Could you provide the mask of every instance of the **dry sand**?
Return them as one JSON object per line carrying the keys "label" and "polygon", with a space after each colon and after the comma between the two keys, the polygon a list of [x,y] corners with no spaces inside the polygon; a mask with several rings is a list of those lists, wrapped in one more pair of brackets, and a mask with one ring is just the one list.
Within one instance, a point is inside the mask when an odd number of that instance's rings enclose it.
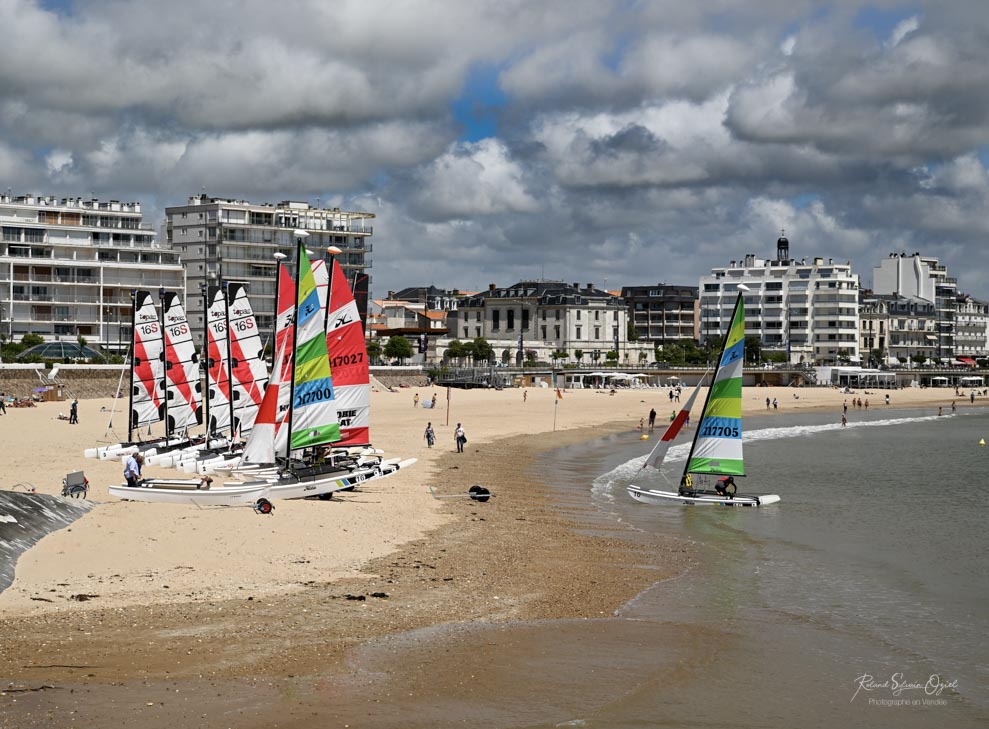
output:
{"label": "dry sand", "polygon": [[[373,440],[391,456],[418,457],[418,465],[331,501],[278,501],[273,516],[258,516],[249,508],[214,509],[117,501],[107,496],[106,485],[121,482],[122,464],[83,459],[82,451],[103,441],[111,401],[81,401],[79,426],[55,419],[66,403],[49,403],[0,416],[4,453],[3,487],[29,481],[42,492],[58,494],[64,473],[84,468],[93,486],[89,498],[103,503],[66,529],[50,535],[20,558],[14,584],[0,596],[0,628],[6,637],[0,657],[0,678],[25,686],[62,682],[90,690],[129,681],[235,680],[328,675],[346,670],[340,660],[348,648],[385,634],[442,623],[606,615],[656,579],[677,573],[688,561],[687,550],[669,537],[655,536],[648,569],[622,534],[593,535],[580,528],[588,506],[550,504],[546,490],[533,481],[527,465],[542,450],[637,426],[652,406],[659,412],[657,437],[672,408],[664,390],[567,391],[559,401],[552,390],[531,388],[524,404],[521,390],[452,391],[448,415],[445,390],[437,388],[438,409],[413,408],[414,389],[372,393]],[[752,388],[745,391],[744,411],[767,417],[765,398],[778,399],[780,413],[827,408],[839,419],[846,395],[829,388]],[[892,404],[898,407],[969,405],[948,389],[891,390]],[[477,482],[498,494],[489,504],[431,498],[427,485],[447,494],[462,492]],[[469,440],[466,454],[456,454],[452,434],[457,422],[463,422]],[[428,420],[437,433],[437,446],[428,450],[422,436]],[[224,691],[251,696],[257,685],[226,684]],[[884,391],[854,393],[881,409]],[[174,475],[173,471],[148,467],[145,476]],[[114,716],[101,693],[102,719]],[[420,388],[420,400],[428,400],[434,389]],[[80,594],[97,596],[81,603],[71,597]],[[147,715],[136,725],[157,726]]]}

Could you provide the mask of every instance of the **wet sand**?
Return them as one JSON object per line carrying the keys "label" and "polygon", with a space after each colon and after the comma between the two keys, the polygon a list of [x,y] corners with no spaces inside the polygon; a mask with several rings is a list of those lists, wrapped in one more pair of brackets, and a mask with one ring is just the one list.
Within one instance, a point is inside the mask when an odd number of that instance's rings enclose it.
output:
{"label": "wet sand", "polygon": [[[127,503],[100,506],[68,530],[50,536],[26,555],[13,587],[0,597],[5,650],[0,655],[0,674],[7,688],[0,707],[12,726],[102,726],[111,721],[124,726],[325,726],[330,719],[366,726],[440,726],[436,716],[421,712],[413,724],[400,721],[410,705],[448,708],[444,721],[461,724],[481,697],[514,699],[568,696],[572,706],[546,706],[533,712],[533,722],[568,716],[582,704],[599,704],[624,687],[614,674],[574,678],[567,692],[553,695],[551,669],[523,678],[506,675],[484,661],[524,637],[527,629],[499,633],[497,626],[525,622],[535,627],[518,650],[532,651],[539,641],[587,641],[587,622],[601,619],[649,585],[689,566],[687,546],[668,536],[595,532],[590,504],[560,503],[533,476],[528,465],[544,450],[635,427],[651,406],[664,413],[665,392],[623,391],[614,397],[590,391],[570,393],[557,405],[551,392],[531,390],[524,406],[519,391],[454,393],[457,405],[450,427],[437,428],[440,447],[450,439],[456,417],[463,418],[470,440],[465,455],[452,454],[451,443],[428,452],[419,440],[425,421],[443,413],[411,408],[412,390],[379,394],[376,412],[386,415],[379,432],[393,431],[394,454],[423,458],[413,470],[329,502],[282,503],[271,518],[256,516],[248,509],[206,510]],[[759,388],[745,406],[749,412],[764,411],[764,391],[785,409],[840,409],[845,396],[832,390],[803,390]],[[462,493],[474,482],[488,486],[497,496],[485,505],[465,499],[433,500],[424,487],[428,483],[444,494]],[[894,391],[897,405],[949,405],[951,391]],[[682,650],[683,631],[661,640],[670,661]],[[113,467],[65,454],[62,466]],[[477,725],[500,725],[495,709]],[[99,595],[83,603],[68,599],[69,593]],[[612,626],[602,631],[602,641],[620,640]],[[555,407],[560,431],[547,433]],[[580,635],[567,627],[584,622]],[[375,547],[361,555],[365,541]]]}

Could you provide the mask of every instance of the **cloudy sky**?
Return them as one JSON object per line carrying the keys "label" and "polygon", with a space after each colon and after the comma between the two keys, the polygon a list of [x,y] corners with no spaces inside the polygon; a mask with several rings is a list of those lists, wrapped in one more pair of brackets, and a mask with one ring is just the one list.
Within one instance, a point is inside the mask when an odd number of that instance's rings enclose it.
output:
{"label": "cloudy sky", "polygon": [[965,291],[989,300],[989,13],[984,0],[938,2],[598,0],[484,1],[171,0],[167,3],[114,0],[0,0],[0,185],[13,191],[140,201],[157,228],[164,208],[199,192],[266,203],[292,199],[375,213],[373,292],[427,283],[470,290],[537,277],[618,287],[663,282],[696,285],[698,277],[747,253],[771,258],[780,229],[786,229],[793,256],[848,259],[869,286],[872,268],[892,250],[940,257]]}

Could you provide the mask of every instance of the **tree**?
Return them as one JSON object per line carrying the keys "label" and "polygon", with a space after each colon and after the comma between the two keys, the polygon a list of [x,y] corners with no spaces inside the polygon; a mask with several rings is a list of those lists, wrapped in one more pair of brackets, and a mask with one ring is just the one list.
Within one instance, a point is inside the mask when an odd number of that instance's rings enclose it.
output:
{"label": "tree", "polygon": [[29,333],[22,336],[21,344],[27,348],[44,343],[44,338],[37,334]]}
{"label": "tree", "polygon": [[550,356],[554,363],[554,366],[560,358],[566,360],[568,356],[566,352],[558,349],[552,352]]}
{"label": "tree", "polygon": [[501,358],[501,362],[506,365],[511,362],[512,352],[510,349],[507,348],[502,351]]}
{"label": "tree", "polygon": [[85,347],[88,343],[85,337],[84,337],[80,334],[78,335],[77,336],[77,342],[80,346],[81,347]]}
{"label": "tree", "polygon": [[627,341],[631,342],[638,341],[639,337],[638,332],[632,320],[627,321]]}
{"label": "tree", "polygon": [[410,342],[404,337],[400,335],[390,337],[384,348],[384,353],[386,357],[397,359],[401,362],[413,355],[413,348]]}
{"label": "tree", "polygon": [[447,349],[444,353],[444,359],[459,360],[465,356],[464,351],[464,345],[460,340],[455,339],[450,342]]}
{"label": "tree", "polygon": [[606,359],[612,366],[616,366],[619,359],[619,353],[614,350],[609,350],[606,355]]}
{"label": "tree", "polygon": [[745,350],[751,354],[750,358],[752,362],[757,362],[761,361],[761,350],[762,346],[761,337],[754,335],[746,335],[744,339],[744,344]]}
{"label": "tree", "polygon": [[372,340],[366,344],[367,353],[370,361],[375,361],[379,360],[381,356],[382,350],[380,343],[376,340]]}
{"label": "tree", "polygon": [[474,351],[473,356],[476,364],[477,361],[490,362],[494,360],[494,352],[489,342],[483,337],[478,337],[473,340],[473,345]]}
{"label": "tree", "polygon": [[597,363],[600,358],[600,350],[592,350],[591,355],[592,360],[596,363]]}
{"label": "tree", "polygon": [[578,349],[574,351],[574,357],[577,361],[578,365],[580,365],[582,359],[584,354],[583,350],[579,349]]}
{"label": "tree", "polygon": [[525,354],[525,359],[527,363],[531,365],[535,363],[537,354],[535,350],[527,349],[524,354]]}
{"label": "tree", "polygon": [[640,351],[638,357],[640,366],[644,365],[648,358],[648,356],[646,352],[642,351]]}

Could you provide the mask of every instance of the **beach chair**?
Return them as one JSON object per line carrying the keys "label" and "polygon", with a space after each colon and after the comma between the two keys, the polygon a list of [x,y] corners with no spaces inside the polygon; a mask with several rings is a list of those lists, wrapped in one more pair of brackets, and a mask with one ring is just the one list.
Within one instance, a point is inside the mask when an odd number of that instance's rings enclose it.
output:
{"label": "beach chair", "polygon": [[83,471],[68,473],[63,480],[62,496],[73,498],[86,498],[88,493],[89,481],[85,476]]}

